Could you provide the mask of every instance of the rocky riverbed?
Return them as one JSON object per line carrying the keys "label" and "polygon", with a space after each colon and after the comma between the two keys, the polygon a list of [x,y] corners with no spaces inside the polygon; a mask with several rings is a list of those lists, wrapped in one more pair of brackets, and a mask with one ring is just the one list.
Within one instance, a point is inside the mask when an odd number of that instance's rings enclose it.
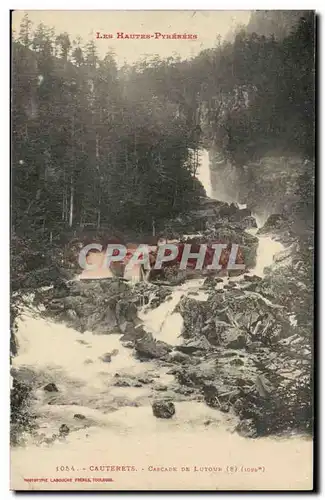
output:
{"label": "rocky riverbed", "polygon": [[[160,235],[170,240],[212,243],[218,241],[238,244],[243,253],[246,271],[221,271],[217,273],[181,271],[176,267],[167,267],[161,277],[152,276],[150,282],[129,283],[119,279],[99,279],[77,280],[76,249],[71,248],[70,275],[76,274],[75,279],[56,280],[52,286],[38,290],[27,298],[28,306],[20,317],[15,342],[17,352],[12,361],[12,443],[17,445],[12,459],[26,471],[25,452],[37,457],[49,450],[44,467],[63,451],[66,458],[71,455],[71,463],[79,463],[83,454],[96,452],[98,459],[105,461],[105,446],[118,440],[121,458],[138,455],[144,464],[157,460],[170,465],[170,436],[180,449],[172,452],[177,463],[187,463],[192,449],[212,463],[213,457],[208,458],[211,442],[218,443],[229,462],[252,455],[252,443],[259,443],[265,465],[273,453],[283,457],[286,475],[290,475],[285,458],[294,445],[301,452],[302,462],[292,464],[292,477],[296,477],[300,466],[305,471],[305,455],[311,452],[311,442],[307,439],[312,427],[311,394],[312,325],[311,294],[304,255],[289,220],[276,213],[260,228],[248,207],[202,197],[200,207],[167,222]],[[209,193],[208,155],[203,156],[200,175]],[[196,483],[204,488],[211,486],[202,476]]]}
{"label": "rocky riverbed", "polygon": [[[232,429],[245,436],[250,437],[308,429],[302,422],[294,422],[296,408],[292,409],[293,414],[284,419],[284,408],[290,401],[289,389],[304,371],[304,365],[294,358],[284,365],[279,351],[288,356],[300,349],[306,365],[310,354],[288,307],[276,299],[271,286],[272,266],[264,277],[264,267],[273,263],[274,251],[284,248],[268,236],[255,237],[247,234],[256,263],[255,270],[236,276],[185,276],[181,284],[138,283],[131,284],[119,279],[72,280],[59,282],[35,295],[30,311],[21,317],[18,330],[18,354],[13,361],[14,388],[31,386],[32,401],[29,408],[34,415],[32,439],[49,444],[66,437],[61,433],[63,424],[66,434],[92,425],[105,414],[118,411],[122,408],[152,406],[152,418],[177,418],[177,405],[184,402],[203,405],[216,411],[216,416],[222,413]],[[276,258],[276,271],[282,265],[287,266],[291,253],[284,249]],[[271,244],[260,250],[264,238],[269,238]],[[211,222],[206,232],[214,232]],[[296,339],[295,348],[289,346]],[[256,233],[257,229],[247,229]]]}

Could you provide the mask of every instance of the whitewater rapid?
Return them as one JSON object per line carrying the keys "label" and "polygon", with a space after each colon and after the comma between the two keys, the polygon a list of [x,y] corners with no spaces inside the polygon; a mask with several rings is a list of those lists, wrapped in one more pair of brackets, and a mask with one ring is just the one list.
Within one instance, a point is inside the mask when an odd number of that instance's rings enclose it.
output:
{"label": "whitewater rapid", "polygon": [[[214,467],[225,469],[230,464],[258,467],[262,464],[267,474],[257,474],[253,481],[256,489],[285,488],[289,479],[298,488],[303,486],[311,475],[312,442],[301,437],[246,439],[234,432],[239,420],[233,414],[222,413],[199,401],[175,401],[176,415],[170,420],[157,419],[152,415],[151,403],[155,396],[148,384],[141,387],[117,387],[113,385],[117,375],[150,377],[172,389],[175,377],[168,373],[168,367],[158,366],[156,362],[141,362],[119,342],[120,334],[95,335],[90,332],[80,333],[71,328],[39,317],[36,312],[23,315],[18,322],[19,353],[13,360],[13,368],[25,374],[25,381],[33,382],[35,388],[33,410],[37,412],[38,433],[51,440],[63,423],[69,427],[70,433],[65,439],[39,443],[31,436],[26,436],[26,446],[11,449],[11,465],[16,487],[34,487],[24,484],[24,477],[48,477],[63,478],[115,476],[108,489],[136,488],[137,481],[144,480],[148,489],[165,488],[167,475],[147,473],[154,466],[199,468]],[[143,310],[140,314],[147,329],[152,330],[155,338],[177,345],[182,325],[174,309],[182,296],[198,292],[203,280],[194,280],[174,291],[173,298],[152,311]],[[192,488],[205,489],[229,487],[228,476],[202,470],[192,478]],[[135,466],[137,474],[126,474],[121,477],[87,470],[90,466],[102,464],[127,464]],[[181,489],[185,486],[182,474],[168,474],[168,489]],[[252,482],[250,474],[241,474],[238,488],[252,488]],[[48,382],[54,382],[59,390],[55,393],[47,393],[42,389]],[[113,350],[117,351],[109,364],[100,359],[104,353]],[[101,489],[103,484],[83,484],[84,489]],[[56,468],[71,465],[75,468],[67,473]],[[74,482],[63,485],[68,489],[74,489]],[[84,416],[82,420],[76,420],[76,414]],[[278,466],[274,471],[274,455]],[[286,471],[285,477],[276,471]]]}
{"label": "whitewater rapid", "polygon": [[[26,445],[12,449],[11,464],[16,483],[32,489],[33,485],[25,485],[23,477],[44,476],[66,477],[68,473],[55,469],[61,465],[74,465],[74,471],[69,471],[69,478],[89,474],[88,467],[92,464],[134,464],[136,472],[122,475],[114,474],[114,482],[104,486],[109,489],[136,489],[137,481],[144,481],[147,489],[164,489],[167,481],[169,489],[183,489],[184,475],[175,473],[166,475],[147,471],[154,465],[189,467],[221,466],[224,470],[230,465],[263,466],[266,472],[254,475],[254,488],[259,489],[281,489],[291,482],[297,488],[304,485],[312,473],[312,443],[301,437],[246,439],[234,432],[238,419],[233,414],[222,413],[198,401],[175,401],[176,414],[171,420],[157,419],[152,415],[151,402],[157,395],[148,384],[141,387],[120,387],[115,385],[116,377],[126,376],[150,378],[167,387],[166,396],[175,386],[175,380],[168,367],[153,361],[140,362],[131,351],[120,343],[121,334],[95,335],[90,332],[80,333],[64,325],[42,318],[36,311],[23,314],[18,321],[18,355],[13,358],[13,369],[23,373],[27,382],[32,382],[36,388],[33,408],[38,416],[39,431],[51,439],[63,423],[69,427],[71,433],[63,440],[55,440],[49,444],[36,442],[33,436],[26,436]],[[207,300],[207,294],[201,290],[204,279],[194,279],[175,287],[171,296],[155,309],[145,306],[138,312],[144,328],[156,338],[175,346],[180,345],[183,322],[182,316],[174,310],[183,296],[192,296],[197,300]],[[258,236],[257,264],[252,273],[263,276],[264,268],[272,263],[274,254],[282,249],[280,244],[267,237]],[[189,481],[195,489],[216,489],[229,488],[229,475],[200,471]],[[199,176],[208,194],[212,192],[209,171],[208,154],[204,151],[200,156],[201,161]],[[236,481],[237,489],[252,488],[251,474],[242,474]],[[48,393],[42,389],[49,381],[56,384],[58,392]],[[82,484],[84,489],[102,489],[104,484],[98,483]],[[102,356],[110,351],[115,353],[108,364],[102,361]],[[103,477],[103,472],[91,472],[92,477]],[[75,483],[67,483],[64,488],[74,489]],[[82,414],[83,420],[76,420],[75,414]]]}
{"label": "whitewater rapid", "polygon": [[[39,444],[32,437],[26,438],[26,446],[13,448],[11,452],[11,466],[16,488],[32,489],[34,485],[25,483],[23,478],[30,477],[77,478],[81,476],[94,478],[113,477],[114,483],[104,486],[110,489],[136,489],[138,481],[149,489],[161,488],[180,489],[184,488],[184,475],[173,473],[167,475],[147,472],[155,466],[175,467],[179,470],[183,467],[199,470],[186,486],[201,489],[220,489],[229,487],[229,475],[206,471],[205,468],[225,468],[230,465],[256,467],[263,466],[266,473],[259,473],[254,476],[254,488],[259,489],[285,488],[289,481],[297,487],[303,487],[311,476],[312,445],[309,440],[296,436],[284,438],[265,438],[254,440],[241,437],[233,431],[238,422],[234,415],[222,413],[198,401],[183,401],[175,402],[176,413],[172,420],[160,420],[153,416],[151,406],[153,395],[149,387],[115,387],[111,385],[116,373],[157,378],[158,382],[173,386],[174,376],[167,374],[167,369],[152,362],[140,362],[132,354],[132,350],[123,348],[119,342],[120,335],[94,335],[89,332],[81,334],[70,328],[36,317],[24,316],[19,321],[18,337],[21,347],[19,354],[14,360],[14,368],[22,370],[30,369],[36,386],[34,408],[38,415],[38,432],[49,438],[58,433],[59,427],[64,424],[70,428],[70,434],[63,440]],[[104,464],[123,464],[135,467],[134,473],[123,474],[95,472],[88,469]],[[118,353],[109,364],[100,361],[99,356],[110,349],[117,349]],[[252,488],[251,474],[241,474],[237,488]],[[59,393],[46,393],[43,389],[44,384],[55,381]],[[84,484],[84,489],[102,489],[104,484],[97,483]],[[75,483],[68,483],[63,486],[68,489],[75,489]],[[71,467],[75,470],[63,471],[56,467]],[[171,314],[176,301],[164,313]],[[75,414],[81,414],[84,420],[76,420]],[[277,472],[286,470],[285,476]],[[275,455],[277,467],[273,468]]]}
{"label": "whitewater rapid", "polygon": [[[36,313],[29,312],[22,315],[18,323],[18,333],[19,353],[13,359],[13,368],[25,367],[39,372],[40,380],[55,379],[59,387],[62,380],[60,394],[65,394],[65,401],[77,398],[71,391],[77,392],[85,403],[94,398],[93,392],[98,390],[96,406],[107,405],[111,399],[106,395],[108,387],[114,401],[115,395],[124,395],[127,399],[148,397],[148,390],[139,388],[120,388],[112,387],[116,373],[133,375],[157,372],[157,365],[153,362],[140,362],[132,355],[132,350],[125,347],[119,341],[121,336],[119,333],[108,335],[94,335],[90,332],[80,333],[63,325],[42,318]],[[179,345],[182,341],[183,317],[175,309],[182,297],[192,295],[197,300],[207,300],[208,296],[202,289],[204,279],[191,279],[185,283],[174,288],[171,296],[156,308],[152,309],[146,305],[141,308],[138,315],[142,322],[145,330],[152,333],[156,340],[161,340],[173,346]],[[282,249],[282,245],[268,237],[258,236],[259,242],[256,267],[250,272],[262,276],[264,268],[272,263],[274,254]],[[205,183],[205,187],[208,191],[210,185],[208,153],[201,154],[200,180]],[[167,374],[168,369],[159,367],[159,378],[165,382],[173,382],[173,376]],[[104,363],[100,357],[111,352],[116,352],[109,363]],[[222,283],[218,283],[217,288],[222,288],[227,281],[225,277]],[[257,229],[249,229],[249,233],[255,233]]]}
{"label": "whitewater rapid", "polygon": [[[256,234],[262,226],[264,221],[261,220],[256,214],[252,214],[255,218],[257,224],[257,228],[252,228],[247,230],[248,233],[258,237],[258,244],[255,268],[251,269],[250,274],[255,274],[258,276],[263,277],[265,268],[270,266],[274,261],[274,256],[278,253],[284,250],[284,246],[280,242],[269,236]],[[219,189],[217,198],[215,195],[215,191],[211,181],[210,165],[209,152],[206,150],[201,150],[199,156],[200,165],[199,165],[197,177],[202,184],[208,196],[229,203],[233,202],[237,204],[239,208],[247,208],[247,206],[239,203],[235,200],[230,200],[228,196]]]}
{"label": "whitewater rapid", "polygon": [[256,266],[251,269],[250,273],[264,278],[265,273],[265,269],[273,264],[275,255],[285,250],[285,248],[281,242],[275,240],[269,236],[256,234],[259,228],[252,228],[247,230],[247,232],[257,237],[258,239],[258,244],[256,256]]}
{"label": "whitewater rapid", "polygon": [[183,296],[195,294],[195,300],[206,301],[209,295],[200,289],[204,283],[204,279],[197,279],[193,280],[190,280],[183,284],[176,287],[169,299],[165,301],[153,310],[146,306],[139,312],[138,316],[143,322],[144,326],[147,331],[152,333],[157,340],[161,340],[174,346],[179,345],[182,343],[181,335],[183,326],[183,319],[180,313],[174,311]]}

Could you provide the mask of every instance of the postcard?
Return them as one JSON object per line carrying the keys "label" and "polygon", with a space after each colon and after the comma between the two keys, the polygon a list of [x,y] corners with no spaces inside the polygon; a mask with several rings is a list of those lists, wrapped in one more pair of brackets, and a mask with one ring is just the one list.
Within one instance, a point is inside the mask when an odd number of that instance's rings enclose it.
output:
{"label": "postcard", "polygon": [[314,289],[315,100],[315,11],[224,11],[85,11],[12,11],[11,87],[11,326],[10,349],[11,408],[11,489],[19,491],[73,490],[140,491],[313,491]]}

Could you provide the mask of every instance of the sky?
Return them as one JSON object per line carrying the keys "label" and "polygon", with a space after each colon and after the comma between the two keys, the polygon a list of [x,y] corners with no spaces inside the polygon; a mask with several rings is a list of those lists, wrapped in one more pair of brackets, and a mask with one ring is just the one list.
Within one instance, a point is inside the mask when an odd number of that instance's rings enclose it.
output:
{"label": "sky", "polygon": [[[157,54],[164,59],[178,52],[182,59],[196,56],[201,50],[215,46],[218,34],[223,37],[238,24],[247,24],[251,11],[143,11],[138,11],[66,10],[33,10],[27,11],[17,10],[12,13],[12,27],[18,34],[21,21],[26,11],[35,28],[41,22],[46,25],[54,28],[56,33],[68,32],[73,40],[79,35],[85,42],[94,39],[100,56],[113,49],[118,65],[122,65],[124,62],[133,63],[146,54]],[[153,34],[158,31],[163,34],[184,33],[197,35],[197,39],[190,40],[156,39],[116,39],[117,32],[143,34]],[[109,34],[113,34],[114,38],[110,39],[96,39],[96,32]]]}

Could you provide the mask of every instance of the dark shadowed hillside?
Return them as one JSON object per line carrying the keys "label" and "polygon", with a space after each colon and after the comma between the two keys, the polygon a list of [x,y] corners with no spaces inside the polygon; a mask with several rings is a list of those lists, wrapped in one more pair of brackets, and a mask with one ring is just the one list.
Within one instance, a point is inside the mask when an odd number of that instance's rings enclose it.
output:
{"label": "dark shadowed hillside", "polygon": [[282,39],[290,33],[296,26],[299,22],[300,18],[308,15],[308,11],[298,10],[280,10],[276,11],[258,10],[252,13],[250,20],[247,26],[247,33],[255,33],[268,37],[273,35],[277,39]]}

